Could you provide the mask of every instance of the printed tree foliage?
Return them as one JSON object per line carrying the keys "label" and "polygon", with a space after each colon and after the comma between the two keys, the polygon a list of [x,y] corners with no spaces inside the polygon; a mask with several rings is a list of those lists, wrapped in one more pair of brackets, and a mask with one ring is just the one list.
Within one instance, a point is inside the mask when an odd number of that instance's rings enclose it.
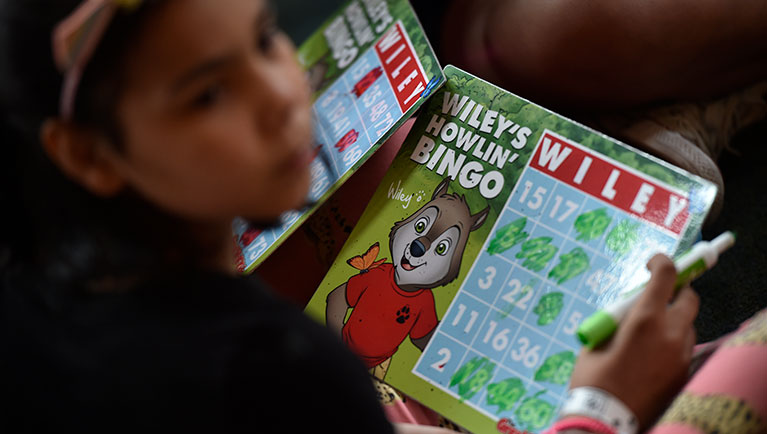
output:
{"label": "printed tree foliage", "polygon": [[608,249],[620,256],[622,256],[633,250],[639,238],[639,223],[626,220],[622,220],[609,232],[605,242]]}
{"label": "printed tree foliage", "polygon": [[559,263],[549,272],[548,276],[556,281],[560,285],[581,274],[589,269],[589,258],[588,256],[581,247],[575,247],[569,252],[561,255],[559,259]]}
{"label": "printed tree foliage", "polygon": [[526,397],[521,403],[515,412],[516,420],[522,429],[528,430],[536,432],[541,429],[547,426],[552,418],[555,414],[555,407],[550,403],[538,397],[546,391],[542,390],[532,396]]}
{"label": "printed tree foliage", "polygon": [[605,208],[601,208],[585,213],[577,217],[574,224],[574,227],[578,234],[576,238],[577,240],[587,242],[599,238],[605,232],[611,221],[611,219]]}
{"label": "printed tree foliage", "polygon": [[458,393],[462,400],[466,400],[470,399],[486,385],[490,380],[496,365],[486,358],[475,357],[457,371],[451,378],[450,387],[457,386]]}
{"label": "printed tree foliage", "polygon": [[487,250],[489,254],[493,255],[501,253],[513,247],[528,237],[528,233],[523,231],[526,225],[527,221],[526,217],[522,217],[497,230],[494,238],[490,243]]}
{"label": "printed tree foliage", "polygon": [[564,299],[564,294],[560,292],[554,292],[543,295],[540,299],[538,303],[533,310],[533,313],[538,315],[537,325],[544,326],[550,324],[556,319],[564,306],[563,297]]}
{"label": "printed tree foliage", "polygon": [[487,385],[487,395],[486,400],[489,405],[498,407],[497,413],[499,413],[512,410],[519,400],[525,395],[526,391],[524,384],[520,378],[512,377],[497,383]]}
{"label": "printed tree foliage", "polygon": [[547,358],[536,372],[534,377],[536,381],[547,382],[562,385],[566,384],[569,380],[575,363],[575,354],[571,351],[565,351],[555,354]]}
{"label": "printed tree foliage", "polygon": [[527,240],[522,244],[521,251],[517,254],[515,258],[524,259],[523,266],[524,267],[537,272],[542,270],[555,255],[558,249],[551,244],[553,238],[545,236]]}

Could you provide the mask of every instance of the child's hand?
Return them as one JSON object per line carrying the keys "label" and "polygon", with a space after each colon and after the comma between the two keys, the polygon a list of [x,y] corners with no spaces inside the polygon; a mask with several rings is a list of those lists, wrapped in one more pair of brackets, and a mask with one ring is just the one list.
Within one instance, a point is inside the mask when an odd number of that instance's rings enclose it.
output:
{"label": "child's hand", "polygon": [[636,415],[642,428],[646,428],[665,408],[684,382],[695,342],[693,323],[698,311],[699,303],[698,297],[689,287],[682,289],[671,304],[676,273],[673,263],[664,255],[656,255],[646,264],[652,275],[643,294],[621,324],[612,339],[606,344],[591,351],[585,350],[578,356],[570,387],[593,386],[609,392],[624,402]]}

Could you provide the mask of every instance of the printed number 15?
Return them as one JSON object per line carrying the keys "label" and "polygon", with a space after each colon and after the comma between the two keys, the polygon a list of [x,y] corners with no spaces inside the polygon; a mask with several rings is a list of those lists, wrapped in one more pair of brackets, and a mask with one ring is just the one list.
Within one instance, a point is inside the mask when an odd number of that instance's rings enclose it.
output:
{"label": "printed number 15", "polygon": [[[532,194],[532,199],[528,201],[527,205],[530,209],[535,210],[539,208],[543,204],[543,200],[544,196],[547,192],[546,188],[539,186]],[[533,186],[532,181],[525,181],[523,190],[520,196],[519,201],[520,203],[524,203]]]}

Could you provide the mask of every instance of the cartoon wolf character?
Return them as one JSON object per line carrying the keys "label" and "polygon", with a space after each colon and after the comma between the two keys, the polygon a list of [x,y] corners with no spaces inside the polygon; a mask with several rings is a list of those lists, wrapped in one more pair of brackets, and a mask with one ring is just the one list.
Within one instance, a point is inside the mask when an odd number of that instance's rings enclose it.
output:
{"label": "cartoon wolf character", "polygon": [[[389,234],[389,246],[392,257],[392,263],[374,263],[372,268],[366,268],[333,290],[327,297],[326,320],[328,327],[339,333],[346,344],[360,356],[370,370],[384,363],[388,367],[389,360],[407,336],[422,352],[438,324],[432,289],[448,284],[458,276],[463,253],[470,233],[483,225],[489,212],[489,207],[472,215],[464,196],[447,193],[450,179],[445,179],[436,188],[430,201],[404,220],[394,223]],[[348,308],[353,308],[350,318],[344,323]],[[373,246],[377,255],[377,243]]]}

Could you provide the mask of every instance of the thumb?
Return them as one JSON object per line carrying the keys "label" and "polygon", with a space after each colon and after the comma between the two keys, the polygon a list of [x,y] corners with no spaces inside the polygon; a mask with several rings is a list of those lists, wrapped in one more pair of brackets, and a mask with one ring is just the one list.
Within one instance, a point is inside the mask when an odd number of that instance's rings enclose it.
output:
{"label": "thumb", "polygon": [[664,309],[673,297],[675,284],[677,273],[673,262],[666,256],[661,254],[657,254],[648,261],[647,266],[651,273],[651,277],[647,284],[643,293],[637,303],[637,305],[650,310]]}

